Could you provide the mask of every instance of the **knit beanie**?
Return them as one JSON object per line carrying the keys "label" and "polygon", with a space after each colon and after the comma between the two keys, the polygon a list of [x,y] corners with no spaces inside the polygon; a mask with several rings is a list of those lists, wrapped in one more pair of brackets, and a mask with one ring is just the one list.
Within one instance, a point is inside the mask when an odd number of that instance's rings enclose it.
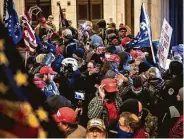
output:
{"label": "knit beanie", "polygon": [[138,100],[134,99],[128,99],[125,101],[124,102],[120,108],[120,114],[123,112],[129,112],[133,113],[137,115],[139,114],[139,107]]}

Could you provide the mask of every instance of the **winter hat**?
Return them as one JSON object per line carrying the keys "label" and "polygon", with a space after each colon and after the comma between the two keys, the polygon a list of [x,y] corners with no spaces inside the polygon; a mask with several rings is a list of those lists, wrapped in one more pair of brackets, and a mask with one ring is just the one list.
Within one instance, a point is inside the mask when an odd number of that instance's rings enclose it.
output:
{"label": "winter hat", "polygon": [[53,112],[54,114],[57,113],[58,110],[63,107],[70,107],[71,106],[71,102],[63,96],[59,95],[53,95],[55,96],[48,97],[46,101],[46,103],[48,107],[52,114]]}
{"label": "winter hat", "polygon": [[139,114],[139,107],[138,100],[134,99],[128,99],[125,101],[124,102],[120,108],[120,113],[125,112],[129,112],[133,113],[137,115]]}
{"label": "winter hat", "polygon": [[100,27],[98,28],[106,28],[106,21],[103,19],[98,22],[97,21],[97,25]]}
{"label": "winter hat", "polygon": [[139,65],[139,74],[142,74],[140,73],[145,72],[149,70],[149,69],[153,66],[147,62],[141,62]]}
{"label": "winter hat", "polygon": [[121,31],[123,31],[127,32],[127,28],[123,27],[119,29],[119,33]]}
{"label": "winter hat", "polygon": [[179,75],[183,73],[183,64],[181,62],[177,61],[171,61],[170,66],[169,64],[169,69],[171,73],[171,74],[175,75]]}
{"label": "winter hat", "polygon": [[133,82],[133,87],[138,88],[143,86],[142,80],[140,76],[136,75],[138,76],[135,76],[132,78]]}
{"label": "winter hat", "polygon": [[83,48],[77,48],[75,52],[73,53],[76,54],[78,57],[83,58],[84,57],[84,53],[85,53]]}
{"label": "winter hat", "polygon": [[96,35],[92,35],[90,38],[91,42],[90,40],[90,45],[94,45],[98,47],[101,46],[103,46],[103,42],[101,37],[95,34]]}

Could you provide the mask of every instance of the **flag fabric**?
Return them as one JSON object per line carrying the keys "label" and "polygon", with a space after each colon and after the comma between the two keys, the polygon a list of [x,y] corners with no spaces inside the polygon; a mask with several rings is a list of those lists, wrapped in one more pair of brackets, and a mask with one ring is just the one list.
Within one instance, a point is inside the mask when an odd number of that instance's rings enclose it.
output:
{"label": "flag fabric", "polygon": [[64,14],[62,10],[60,3],[59,5],[59,9],[60,13],[59,18],[59,28],[61,31],[61,28],[65,28],[69,26],[68,20],[66,18],[65,20]]}
{"label": "flag fabric", "polygon": [[4,0],[4,10],[3,21],[7,30],[8,30],[9,35],[13,41],[15,45],[16,44],[22,39],[22,32],[18,17],[17,13],[15,9],[15,6],[13,0]]}
{"label": "flag fabric", "polygon": [[141,7],[140,22],[140,31],[134,39],[129,43],[129,47],[132,48],[141,48],[150,47],[151,43],[151,26],[148,14],[146,11],[144,4],[143,2]]}
{"label": "flag fabric", "polygon": [[[0,28],[1,32],[0,37],[0,91],[0,137],[34,138],[39,137],[46,137],[52,134],[53,127],[49,123],[48,114],[44,108],[43,105],[45,101],[45,98],[42,92],[33,84],[32,79],[28,75],[26,70],[25,70],[23,61],[19,53],[15,47],[12,47],[12,42],[8,40],[8,34],[5,29],[3,24],[0,22]],[[47,126],[49,126],[51,131],[49,131]]]}
{"label": "flag fabric", "polygon": [[24,29],[23,30],[23,34],[24,42],[26,46],[30,52],[35,52],[37,45],[36,37],[35,36],[35,32],[31,26],[30,22],[31,24],[31,20],[30,15],[27,11],[25,11],[23,16],[22,19],[23,24],[22,25]]}

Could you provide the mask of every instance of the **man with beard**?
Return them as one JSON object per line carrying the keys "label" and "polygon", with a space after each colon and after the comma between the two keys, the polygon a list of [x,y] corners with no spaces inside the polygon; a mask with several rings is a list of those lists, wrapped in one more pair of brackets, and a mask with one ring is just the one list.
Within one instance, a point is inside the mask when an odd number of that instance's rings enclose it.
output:
{"label": "man with beard", "polygon": [[45,86],[42,90],[47,98],[48,97],[55,95],[60,95],[60,94],[56,85],[54,81],[53,82],[54,75],[58,74],[57,73],[53,71],[53,69],[49,66],[44,66],[40,69],[39,74],[40,72],[40,78],[44,81],[45,85]]}

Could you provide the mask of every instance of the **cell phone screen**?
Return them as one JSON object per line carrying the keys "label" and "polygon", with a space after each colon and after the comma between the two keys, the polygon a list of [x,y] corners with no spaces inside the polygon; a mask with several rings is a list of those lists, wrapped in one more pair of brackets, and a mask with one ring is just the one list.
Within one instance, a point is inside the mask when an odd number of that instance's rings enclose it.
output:
{"label": "cell phone screen", "polygon": [[81,100],[85,100],[85,94],[84,93],[76,92],[75,93],[75,99]]}

